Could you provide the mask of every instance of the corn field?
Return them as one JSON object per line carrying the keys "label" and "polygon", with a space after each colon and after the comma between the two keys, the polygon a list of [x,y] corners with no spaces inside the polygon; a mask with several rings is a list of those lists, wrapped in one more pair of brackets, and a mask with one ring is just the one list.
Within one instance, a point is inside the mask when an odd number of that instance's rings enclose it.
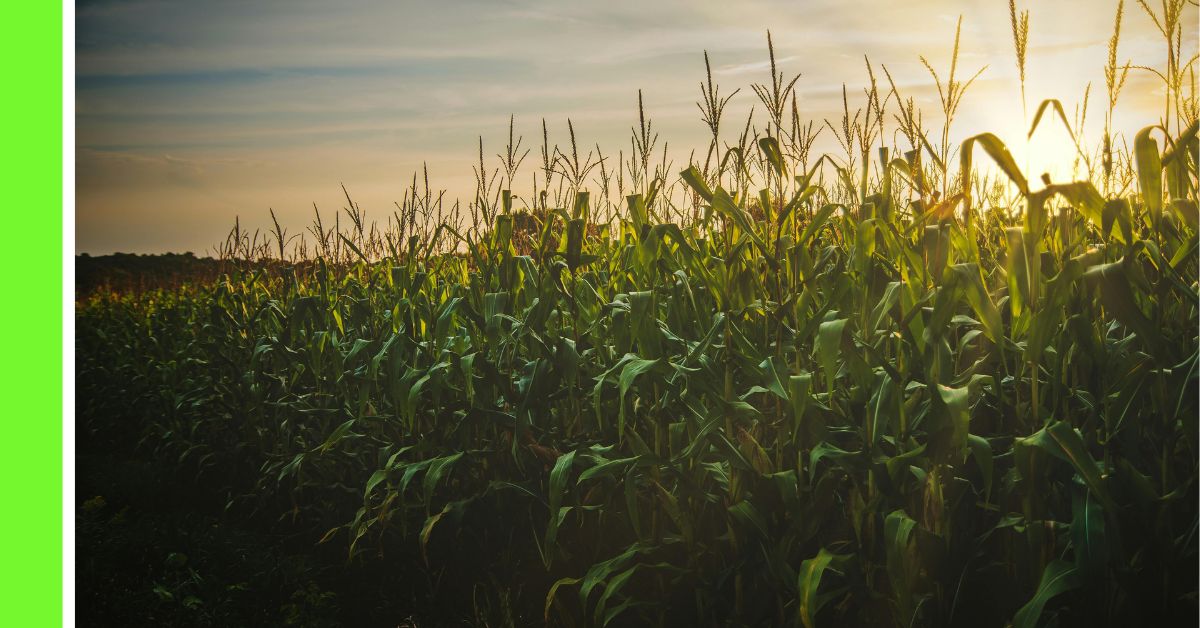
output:
{"label": "corn field", "polygon": [[[795,80],[778,70],[771,50],[771,80],[739,97],[756,99],[756,115],[742,124],[722,119],[728,99],[707,75],[699,104],[713,141],[673,165],[640,106],[629,149],[614,159],[571,142],[560,150],[545,133],[531,173],[521,139],[511,136],[497,167],[486,164],[481,143],[475,199],[454,205],[417,175],[386,224],[376,225],[350,198],[336,222],[319,214],[302,239],[276,224],[266,238],[236,226],[223,246],[221,278],[140,292],[98,293],[76,304],[79,434],[126,438],[165,466],[196,475],[227,501],[227,516],[264,516],[297,524],[309,543],[338,546],[350,562],[375,562],[474,590],[475,614],[492,625],[898,626],[1194,625],[1198,615],[1198,293],[1197,122],[1193,62],[1167,68],[1165,117],[1130,138],[1107,132],[1092,148],[1059,100],[1040,104],[1029,127],[1066,126],[1078,144],[1077,180],[1063,183],[1025,172],[1000,138],[986,132],[952,143],[954,110],[971,80],[931,70],[945,108],[925,117],[877,65],[856,111],[848,97],[843,120],[814,125],[796,111]],[[1107,106],[1110,118],[1125,71],[1113,56]],[[820,132],[835,136],[843,153],[817,155],[810,150]]]}

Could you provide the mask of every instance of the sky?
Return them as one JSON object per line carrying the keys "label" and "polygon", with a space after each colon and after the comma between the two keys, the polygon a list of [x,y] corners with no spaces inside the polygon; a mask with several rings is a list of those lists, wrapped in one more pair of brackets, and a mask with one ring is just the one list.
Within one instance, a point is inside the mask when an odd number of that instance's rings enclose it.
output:
{"label": "sky", "polygon": [[[711,2],[698,0],[576,2],[571,0],[315,1],[79,0],[76,10],[76,253],[211,252],[237,218],[250,229],[269,226],[271,209],[294,234],[310,222],[316,205],[326,217],[346,206],[342,184],[371,218],[385,218],[416,172],[427,164],[432,185],[465,200],[471,197],[481,135],[489,169],[507,139],[510,114],[531,153],[520,176],[531,177],[544,118],[553,142],[566,142],[568,117],[582,143],[613,153],[628,146],[630,127],[637,122],[637,93],[642,89],[646,112],[677,160],[707,145],[697,105],[706,49],[723,93],[742,88],[730,105],[726,125],[730,141],[755,100],[750,84],[769,80],[766,32],[771,29],[780,70],[801,76],[796,85],[802,118],[840,120],[844,83],[853,107],[862,105],[867,76],[863,56],[887,67],[906,96],[914,96],[932,127],[938,96],[920,55],[944,74],[949,64],[956,20],[962,16],[959,74],[986,68],[961,105],[955,136],[994,131],[1024,160],[1063,155],[1066,133],[1049,126],[1026,145],[1007,2],[1000,0],[933,1],[844,0]],[[1026,1],[1030,22],[1027,100],[1032,108],[1044,98],[1057,98],[1073,111],[1090,81],[1092,138],[1103,110],[1103,67],[1117,0]],[[1128,133],[1159,121],[1163,90],[1150,73],[1133,70],[1117,108],[1116,126]],[[1161,68],[1167,50],[1150,19],[1134,1],[1125,7],[1119,58]],[[1196,7],[1188,5],[1184,49],[1196,50]],[[827,130],[817,148],[832,150]]]}

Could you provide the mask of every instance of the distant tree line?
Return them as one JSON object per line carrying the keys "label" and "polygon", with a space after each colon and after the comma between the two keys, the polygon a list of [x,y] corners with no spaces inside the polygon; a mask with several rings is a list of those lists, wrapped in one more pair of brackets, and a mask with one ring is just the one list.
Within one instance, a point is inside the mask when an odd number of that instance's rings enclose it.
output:
{"label": "distant tree line", "polygon": [[208,257],[197,257],[191,252],[180,253],[146,254],[115,253],[110,255],[92,256],[86,253],[75,256],[75,292],[78,300],[101,292],[138,292],[174,287],[187,282],[213,278],[219,274],[222,261]]}

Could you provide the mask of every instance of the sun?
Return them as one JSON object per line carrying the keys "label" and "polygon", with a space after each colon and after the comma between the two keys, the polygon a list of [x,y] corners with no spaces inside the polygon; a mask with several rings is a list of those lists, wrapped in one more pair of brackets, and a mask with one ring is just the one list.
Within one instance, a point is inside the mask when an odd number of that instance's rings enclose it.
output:
{"label": "sun", "polygon": [[999,135],[1012,155],[1021,171],[1030,182],[1031,187],[1038,188],[1045,173],[1053,183],[1061,183],[1087,178],[1087,164],[1083,157],[1089,151],[1085,140],[1077,147],[1075,140],[1058,119],[1045,115],[1031,137],[1028,133],[1028,127],[1020,117],[1006,121]]}
{"label": "sun", "polygon": [[1052,181],[1061,183],[1087,177],[1086,147],[1076,145],[1075,141],[1065,129],[1060,126],[1056,128],[1039,128],[1032,137],[1022,136],[1017,143],[1017,150],[1014,154],[1029,180],[1040,180],[1043,174],[1047,174]]}

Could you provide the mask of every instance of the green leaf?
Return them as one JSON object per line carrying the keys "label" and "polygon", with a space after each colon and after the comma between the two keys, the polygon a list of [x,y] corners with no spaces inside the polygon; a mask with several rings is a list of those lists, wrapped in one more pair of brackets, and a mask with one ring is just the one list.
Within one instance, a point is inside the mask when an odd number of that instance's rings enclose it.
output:
{"label": "green leaf", "polygon": [[573,210],[571,215],[571,219],[581,221],[581,224],[586,224],[590,216],[589,208],[590,192],[583,190],[576,192]]}
{"label": "green leaf", "polygon": [[783,156],[780,150],[778,141],[772,137],[768,136],[760,139],[759,144],[760,149],[766,157],[767,161],[771,166],[777,177],[783,177],[786,170]]}
{"label": "green leaf", "polygon": [[354,341],[350,350],[348,351],[343,359],[343,368],[348,368],[355,365],[355,358],[373,343],[372,341],[359,338]]}
{"label": "green leaf", "polygon": [[723,188],[718,187],[714,194],[712,206],[715,211],[733,220],[742,232],[748,236],[766,259],[774,267],[778,267],[778,263],[756,229],[746,213]]}
{"label": "green leaf", "polygon": [[813,239],[814,237],[827,222],[835,210],[845,207],[839,204],[826,204],[817,211],[802,233],[797,243],[802,245]]}
{"label": "green leaf", "polygon": [[442,478],[456,462],[463,458],[464,452],[454,454],[437,458],[430,462],[427,472],[423,480],[422,487],[425,498],[425,503],[426,511],[428,512],[434,491]]}
{"label": "green leaf", "polygon": [[788,394],[785,389],[780,373],[787,373],[787,365],[777,356],[772,356],[762,361],[758,366],[763,372],[763,385],[765,389],[780,399],[784,400],[788,400]]}
{"label": "green leaf", "polygon": [[1010,309],[1014,322],[1021,316],[1030,298],[1030,278],[1028,274],[1026,262],[1026,242],[1028,238],[1024,230],[1019,227],[1007,227],[1005,231],[1007,248],[1006,253],[1006,274],[1007,278]]}
{"label": "green leaf", "polygon": [[1126,243],[1134,242],[1135,234],[1133,228],[1132,212],[1128,198],[1120,198],[1106,201],[1102,217],[1102,233],[1107,234],[1112,233],[1115,225],[1118,242]]}
{"label": "green leaf", "polygon": [[326,452],[349,433],[355,422],[355,419],[349,419],[338,426],[318,449],[322,453]]}
{"label": "green leaf", "polygon": [[620,474],[624,473],[627,469],[642,460],[642,455],[625,458],[612,460],[608,460],[589,468],[580,473],[577,482],[581,483],[588,480],[599,477],[615,477]]}
{"label": "green leaf", "polygon": [[625,399],[628,391],[638,376],[649,371],[660,363],[661,359],[647,359],[635,357],[626,362],[619,376],[619,399],[620,405],[618,427],[618,435],[623,438],[625,425]]}
{"label": "green leaf", "polygon": [[623,484],[625,503],[631,526],[635,534],[640,537],[642,530],[638,499],[638,480],[636,475],[637,467],[634,466],[629,468],[625,475]]}
{"label": "green leaf", "polygon": [[586,225],[582,218],[577,218],[568,222],[563,245],[563,252],[568,265],[570,269],[574,270],[581,264],[581,253],[585,233]]}
{"label": "green leaf", "polygon": [[818,329],[818,334],[814,347],[817,359],[823,371],[826,383],[825,392],[832,392],[834,388],[834,382],[838,369],[838,357],[841,352],[842,338],[848,319],[837,319],[821,323]]}
{"label": "green leaf", "polygon": [[427,518],[422,527],[419,537],[420,548],[423,561],[428,565],[427,548],[429,538],[436,523],[442,519],[451,510],[451,505],[447,504],[440,512]]}
{"label": "green leaf", "polygon": [[1075,558],[1075,564],[1083,580],[1098,581],[1104,577],[1109,555],[1106,533],[1106,518],[1098,500],[1094,498],[1090,491],[1076,491],[1073,497],[1073,518],[1071,524],[1071,535]]}
{"label": "green leaf", "polygon": [[938,384],[937,389],[939,397],[946,408],[951,422],[952,430],[951,440],[957,451],[962,451],[968,444],[970,413],[970,392],[969,387],[956,388]]}
{"label": "green leaf", "polygon": [[692,547],[694,540],[694,530],[692,524],[692,520],[688,514],[683,511],[679,504],[678,498],[658,482],[653,482],[656,488],[659,496],[670,518],[682,534],[688,547]]}
{"label": "green leaf", "polygon": [[586,609],[589,596],[595,587],[606,580],[612,572],[624,566],[627,561],[639,553],[641,547],[635,543],[619,555],[592,565],[583,578],[580,590],[580,600]]}
{"label": "green leaf", "polygon": [[1058,99],[1045,99],[1039,106],[1036,112],[1029,131],[1027,135],[1027,139],[1031,138],[1036,130],[1044,114],[1048,107],[1052,107],[1072,141],[1075,142],[1076,138],[1061,103]]}
{"label": "green leaf", "polygon": [[562,586],[572,586],[581,582],[582,578],[576,578],[564,577],[554,582],[547,594],[544,609],[544,620],[547,625],[550,625],[550,612],[558,589]]}
{"label": "green leaf", "polygon": [[349,239],[341,233],[338,233],[338,236],[344,244],[346,244],[360,259],[364,263],[369,263],[368,259],[359,248]]}
{"label": "green leaf", "polygon": [[435,326],[435,332],[436,336],[441,337],[447,336],[450,330],[450,326],[453,321],[456,312],[463,301],[463,297],[454,297],[445,302],[440,311]]}
{"label": "green leaf", "polygon": [[364,494],[364,498],[368,498],[372,490],[382,482],[387,479],[389,473],[387,469],[378,469],[370,477],[365,486]]}
{"label": "green leaf", "polygon": [[1194,199],[1188,199],[1191,182],[1195,180],[1195,168],[1200,159],[1200,140],[1196,137],[1200,131],[1200,120],[1194,120],[1175,140],[1171,146],[1165,147],[1161,160],[1166,178],[1169,197],[1172,201],[1172,206],[1179,210],[1182,202],[1184,208],[1190,207],[1190,210],[1185,209],[1181,215],[1195,231],[1197,224],[1200,219],[1196,214],[1196,204]]}
{"label": "green leaf", "polygon": [[570,451],[557,459],[550,473],[549,490],[548,496],[550,517],[545,536],[545,553],[547,565],[553,559],[552,550],[555,546],[558,529],[565,512],[561,506],[567,483],[576,455],[576,451]]}
{"label": "green leaf", "polygon": [[768,528],[765,520],[759,511],[754,507],[752,503],[746,500],[743,500],[729,507],[729,512],[733,519],[745,528],[751,531],[760,539],[766,540],[770,538],[768,534]]}
{"label": "green leaf", "polygon": [[1013,628],[1036,628],[1045,606],[1051,599],[1063,593],[1079,588],[1081,584],[1076,567],[1064,560],[1055,560],[1048,564],[1043,572],[1037,591],[1032,599],[1019,609],[1013,619]]}
{"label": "green leaf", "polygon": [[816,628],[816,616],[823,605],[829,601],[828,597],[819,596],[819,591],[822,579],[836,555],[822,547],[816,557],[804,560],[801,565],[798,576],[798,595],[799,599],[798,614],[800,620],[806,628]]}
{"label": "green leaf", "polygon": [[1105,308],[1139,337],[1153,353],[1160,352],[1159,335],[1150,320],[1139,307],[1129,280],[1126,263],[1124,259],[1112,263],[1096,265],[1085,271],[1084,277],[1091,285],[1099,287],[1101,301]]}
{"label": "green leaf", "polygon": [[643,228],[648,225],[649,219],[649,213],[646,203],[641,194],[634,194],[626,197],[630,218],[635,230],[640,233]]}
{"label": "green leaf", "polygon": [[[1020,170],[1007,148],[1000,139],[991,133],[983,133],[969,138],[962,143],[961,150],[961,170],[964,174],[971,172],[972,156],[973,149],[976,144],[982,147],[985,151],[1016,186],[1021,193],[1027,195],[1029,191],[1027,180]],[[965,177],[963,191],[964,195],[968,195],[970,177]]]}
{"label": "green leaf", "polygon": [[994,343],[999,344],[1002,340],[1004,333],[1001,314],[985,288],[979,266],[973,262],[953,265],[950,270],[957,279],[957,283],[965,293],[968,303],[982,322],[985,334]]}
{"label": "green leaf", "polygon": [[638,346],[638,353],[649,358],[659,358],[662,354],[662,332],[659,328],[657,302],[653,290],[630,292],[628,298],[633,330]]}
{"label": "green leaf", "polygon": [[739,448],[756,472],[766,475],[772,473],[772,464],[769,456],[765,450],[751,434],[739,426],[736,429],[736,437],[739,444]]}
{"label": "green leaf", "polygon": [[893,600],[897,605],[902,625],[907,625],[913,620],[918,599],[914,592],[915,586],[914,580],[919,572],[920,567],[915,549],[911,541],[916,522],[902,510],[894,510],[884,518],[884,540],[886,551],[887,571],[892,590]]}
{"label": "green leaf", "polygon": [[972,456],[975,460],[985,483],[984,491],[985,495],[985,500],[990,500],[993,478],[993,454],[989,443],[985,438],[971,433],[968,437],[968,444],[970,447]]}
{"label": "green leaf", "polygon": [[788,377],[788,398],[792,413],[792,430],[795,435],[802,435],[806,440],[803,445],[810,445],[819,441],[824,435],[825,426],[819,420],[815,413],[806,413],[811,399],[811,392],[812,374],[806,372]]}
{"label": "green leaf", "polygon": [[1157,229],[1160,221],[1163,207],[1162,186],[1162,164],[1157,141],[1149,135],[1157,127],[1151,126],[1142,129],[1135,137],[1134,146],[1134,161],[1136,165],[1141,195],[1145,207],[1150,214],[1153,226]]}
{"label": "green leaf", "polygon": [[610,598],[619,591],[634,574],[640,566],[636,564],[631,567],[619,573],[608,580],[603,593],[597,603],[593,616],[595,624],[603,627],[617,615],[614,614],[606,617],[604,611]]}
{"label": "green leaf", "polygon": [[1023,454],[1020,450],[1024,448],[1033,448],[1049,454],[1070,464],[1091,491],[1105,507],[1111,510],[1114,505],[1104,484],[1101,471],[1097,463],[1088,452],[1079,432],[1065,422],[1055,422],[1027,437],[1018,439],[1013,445],[1019,461]]}
{"label": "green leaf", "polygon": [[699,170],[693,164],[680,173],[681,178],[707,203],[711,203],[713,199],[713,195]]}

